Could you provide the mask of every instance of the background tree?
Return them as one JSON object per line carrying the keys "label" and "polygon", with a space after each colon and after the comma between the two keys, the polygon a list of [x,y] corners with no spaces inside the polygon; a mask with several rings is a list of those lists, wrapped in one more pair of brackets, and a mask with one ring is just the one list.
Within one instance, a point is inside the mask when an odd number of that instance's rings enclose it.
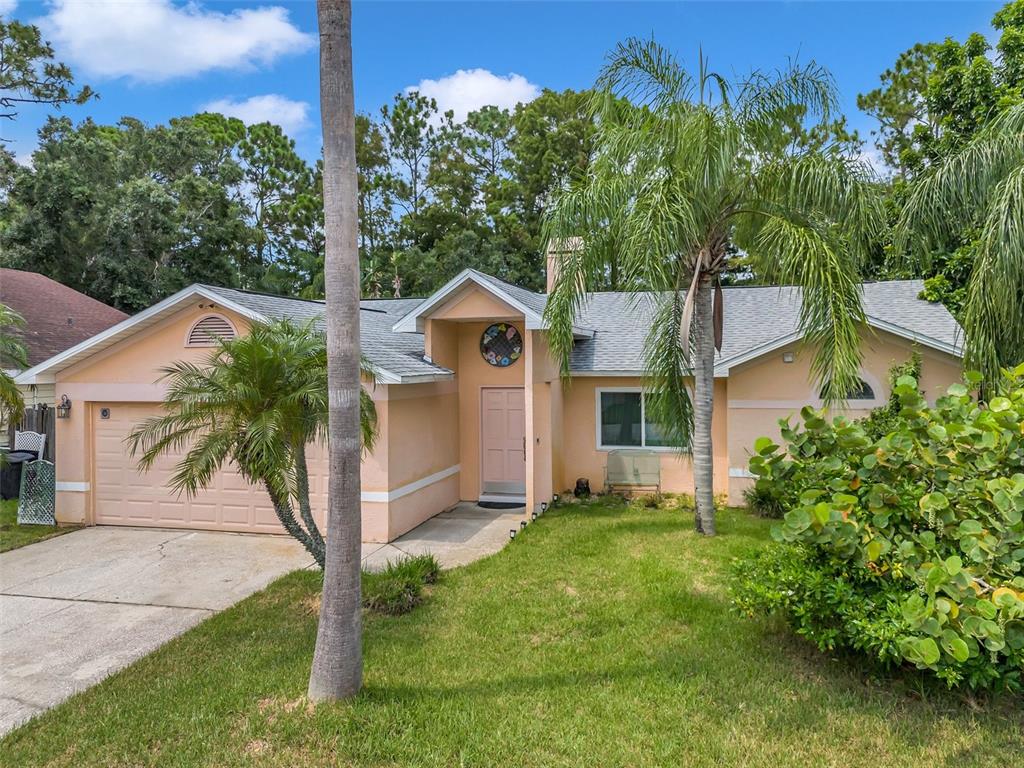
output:
{"label": "background tree", "polygon": [[[895,229],[909,197],[909,182],[947,161],[1004,111],[1021,102],[1024,92],[1024,2],[1017,0],[1004,6],[993,16],[992,25],[1001,33],[993,51],[984,34],[973,33],[962,43],[949,38],[940,43],[919,43],[899,56],[894,66],[881,75],[881,87],[858,97],[858,106],[877,119],[876,148],[893,173],[886,203],[890,225]],[[942,302],[963,322],[970,277],[982,246],[979,236],[981,220],[956,218],[963,226],[958,230],[947,230],[944,241],[931,241],[932,252],[927,259],[905,259],[906,254],[896,250],[890,236],[883,241],[889,257],[888,263],[878,259],[873,277],[925,277],[924,298]]]}
{"label": "background tree", "polygon": [[54,60],[54,52],[50,44],[42,39],[40,31],[37,27],[12,20],[6,20],[0,15],[0,118],[13,119],[17,116],[18,104],[48,104],[59,108],[66,104],[83,104],[96,95],[88,85],[75,90],[73,74],[68,66]]}
{"label": "background tree", "polygon": [[363,294],[369,297],[378,298],[391,294],[394,289],[395,277],[392,265],[395,245],[395,220],[393,215],[395,184],[396,178],[391,166],[390,157],[382,126],[366,115],[356,115],[356,143],[359,201],[359,241]]}
{"label": "background tree", "polygon": [[18,167],[7,200],[0,203],[0,218],[6,221],[0,233],[0,264],[39,272],[125,311],[137,311],[194,281],[229,286],[239,285],[239,265],[244,264],[251,234],[235,191],[242,182],[242,170],[202,126],[189,118],[172,120],[170,125],[151,127],[127,117],[115,126],[100,126],[88,119],[75,127],[67,118],[50,119],[40,132],[40,145],[33,157],[33,168]]}
{"label": "background tree", "polygon": [[[718,287],[736,244],[748,253],[757,272],[771,281],[803,287],[800,327],[813,349],[812,372],[823,384],[826,400],[842,400],[859,382],[859,333],[863,321],[858,274],[881,224],[881,209],[863,168],[843,155],[810,147],[771,154],[765,148],[777,145],[778,115],[795,108],[823,125],[829,125],[836,100],[831,76],[816,65],[793,66],[772,76],[757,73],[735,85],[708,71],[704,59],[695,77],[658,44],[631,39],[614,49],[599,77],[592,103],[597,119],[594,156],[584,177],[560,193],[549,210],[545,231],[559,258],[557,282],[547,305],[552,347],[566,370],[573,343],[572,326],[586,291],[605,280],[614,257],[620,286],[651,304],[652,324],[644,347],[650,410],[672,444],[692,447],[699,532],[714,535],[712,422],[715,348],[721,347],[723,294]],[[685,381],[693,376],[692,400]]]}
{"label": "background tree", "polygon": [[361,592],[361,520],[359,414],[361,392],[360,377],[360,278],[358,243],[358,203],[355,118],[351,36],[351,3],[347,0],[317,0],[320,39],[320,96],[324,154],[323,167],[325,242],[325,267],[330,469],[328,493],[328,537],[320,615],[308,691],[311,700],[334,700],[353,696],[360,690],[362,679]]}
{"label": "background tree", "polygon": [[24,401],[20,390],[6,370],[11,369],[23,369],[28,367],[26,349],[16,334],[17,330],[24,327],[25,321],[19,314],[5,305],[0,304],[0,424],[20,417],[24,409]]}
{"label": "background tree", "polygon": [[247,199],[255,245],[248,253],[250,263],[242,265],[241,284],[246,285],[259,285],[272,264],[282,259],[286,253],[292,256],[291,206],[299,189],[307,190],[312,187],[311,169],[296,152],[294,141],[285,135],[280,127],[268,122],[248,126],[243,139],[238,142],[238,154],[243,173],[243,190]]}
{"label": "background tree", "polygon": [[1001,366],[1013,367],[1024,359],[1024,270],[1024,103],[1019,103],[1002,112],[994,121],[978,132],[968,144],[915,179],[897,227],[898,252],[908,251],[926,270],[936,250],[960,233],[976,225],[975,256],[966,284],[962,321],[966,335],[965,361],[968,367],[981,371],[990,385],[999,381]]}

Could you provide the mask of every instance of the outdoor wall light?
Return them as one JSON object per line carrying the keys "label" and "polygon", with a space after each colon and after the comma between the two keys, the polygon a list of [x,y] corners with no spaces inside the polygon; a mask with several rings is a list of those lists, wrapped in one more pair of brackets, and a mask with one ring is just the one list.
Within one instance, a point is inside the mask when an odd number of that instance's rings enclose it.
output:
{"label": "outdoor wall light", "polygon": [[59,403],[56,408],[57,418],[64,419],[69,418],[72,405],[70,398],[65,394],[63,394]]}

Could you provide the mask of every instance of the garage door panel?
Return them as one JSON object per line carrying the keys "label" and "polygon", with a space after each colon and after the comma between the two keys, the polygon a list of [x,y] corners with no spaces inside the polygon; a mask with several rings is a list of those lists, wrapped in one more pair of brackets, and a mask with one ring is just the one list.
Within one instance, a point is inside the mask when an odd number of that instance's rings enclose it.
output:
{"label": "garage door panel", "polygon": [[[265,488],[250,485],[235,467],[230,466],[213,478],[208,488],[200,490],[194,499],[170,489],[175,470],[185,451],[164,455],[146,472],[137,471],[137,458],[130,454],[125,438],[138,424],[160,412],[160,404],[97,404],[94,410],[94,464],[93,468],[95,519],[98,524],[114,524],[270,533],[283,533],[282,528],[271,506]],[[309,455],[311,488],[311,499],[318,521],[322,526],[327,468],[326,450],[319,446],[310,446]],[[100,408],[109,408],[110,419],[99,419]]]}
{"label": "garage door panel", "polygon": [[280,528],[280,522],[277,517],[271,506],[259,507],[254,509],[254,525],[261,527],[273,527]]}
{"label": "garage door panel", "polygon": [[222,508],[223,520],[225,524],[234,525],[251,525],[251,506],[224,505]]}
{"label": "garage door panel", "polygon": [[[167,521],[182,523],[188,522],[189,518],[185,504],[179,501],[172,502],[170,501],[157,501],[158,520]],[[191,513],[194,519],[196,512],[195,505],[192,505]]]}

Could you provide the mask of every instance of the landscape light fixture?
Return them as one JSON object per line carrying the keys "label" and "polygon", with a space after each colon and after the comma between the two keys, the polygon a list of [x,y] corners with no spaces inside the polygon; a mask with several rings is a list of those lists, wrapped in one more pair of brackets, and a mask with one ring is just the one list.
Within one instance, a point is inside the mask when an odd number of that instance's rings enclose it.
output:
{"label": "landscape light fixture", "polygon": [[516,535],[516,529],[510,529],[510,539],[514,539]]}

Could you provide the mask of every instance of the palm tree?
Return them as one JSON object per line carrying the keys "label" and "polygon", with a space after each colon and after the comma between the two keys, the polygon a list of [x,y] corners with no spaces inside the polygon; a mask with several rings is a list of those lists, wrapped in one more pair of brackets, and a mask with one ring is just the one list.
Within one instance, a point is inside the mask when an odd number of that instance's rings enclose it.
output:
{"label": "palm tree", "polygon": [[[645,342],[645,379],[651,411],[678,447],[692,449],[698,532],[715,534],[711,422],[715,347],[721,348],[723,295],[719,283],[737,247],[746,252],[759,279],[803,287],[800,327],[813,347],[812,371],[822,381],[827,400],[841,400],[859,381],[859,329],[864,320],[858,274],[881,221],[880,206],[863,164],[829,150],[779,150],[780,116],[796,112],[826,124],[837,100],[831,76],[817,65],[794,66],[770,76],[758,73],[735,85],[708,71],[702,55],[696,78],[656,42],[631,39],[615,48],[598,78],[592,104],[597,127],[595,156],[585,177],[559,194],[546,215],[545,234],[558,259],[556,282],[547,306],[553,349],[566,369],[573,343],[572,326],[588,285],[598,284],[614,265],[620,287],[653,304],[653,323]],[[692,400],[685,380],[693,376]]]}
{"label": "palm tree", "polygon": [[19,420],[24,409],[24,401],[20,390],[7,370],[13,368],[21,369],[27,367],[27,355],[24,345],[8,331],[12,328],[24,327],[25,322],[21,315],[5,305],[0,304],[0,424],[10,420]]}
{"label": "palm tree", "polygon": [[[167,385],[163,414],[145,420],[132,431],[127,441],[133,454],[141,453],[139,468],[147,469],[166,452],[187,449],[175,468],[170,484],[173,489],[195,497],[227,463],[234,463],[249,482],[265,486],[281,525],[308,550],[320,567],[324,568],[325,544],[310,505],[306,444],[326,439],[327,411],[327,376],[325,339],[309,325],[297,326],[285,321],[254,324],[247,335],[220,341],[203,363],[176,362],[161,370]],[[362,444],[371,449],[376,429],[376,413],[370,394],[363,392],[361,407]]]}
{"label": "palm tree", "polygon": [[897,253],[908,253],[913,260],[927,267],[934,251],[946,248],[966,231],[977,229],[979,246],[967,288],[961,319],[966,334],[965,365],[982,372],[986,383],[997,383],[1001,366],[1013,366],[1024,360],[1024,224],[1024,104],[1018,104],[1004,111],[960,150],[915,180],[898,223],[894,245]]}
{"label": "palm tree", "polygon": [[361,526],[359,418],[360,271],[357,244],[357,179],[351,37],[351,3],[347,0],[317,0],[320,41],[320,96],[323,140],[323,192],[325,215],[325,284],[329,394],[330,471],[328,501],[328,545],[317,637],[308,690],[311,700],[334,700],[353,696],[360,690],[362,678],[361,591]]}

